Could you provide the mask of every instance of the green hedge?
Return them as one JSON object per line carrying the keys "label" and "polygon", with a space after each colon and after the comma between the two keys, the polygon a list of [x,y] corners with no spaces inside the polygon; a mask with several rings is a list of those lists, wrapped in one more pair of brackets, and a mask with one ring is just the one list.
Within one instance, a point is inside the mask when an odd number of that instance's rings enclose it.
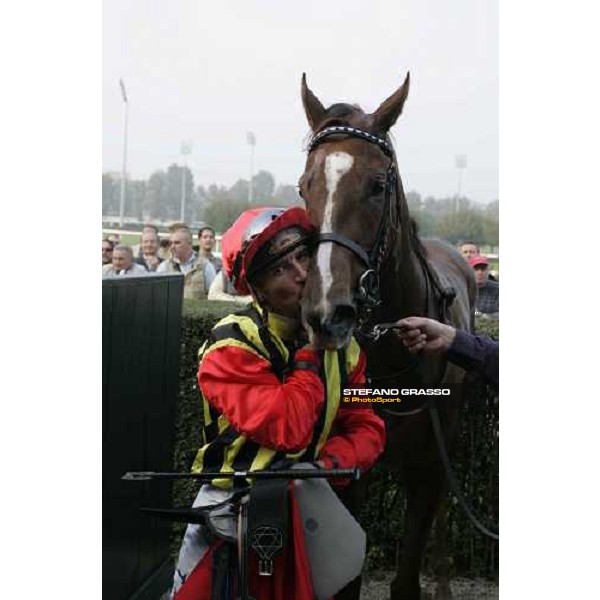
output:
{"label": "green hedge", "polygon": [[[219,301],[184,300],[181,331],[181,350],[180,387],[176,417],[175,432],[174,470],[180,472],[189,471],[201,443],[202,416],[197,383],[198,351],[215,322],[239,308],[237,304]],[[173,485],[174,506],[189,506],[194,500],[200,485],[190,481],[178,481]],[[175,531],[173,549],[178,552],[180,537],[185,527],[177,524]]]}
{"label": "green hedge", "polygon": [[[494,390],[476,380],[471,386],[464,406],[462,424],[453,464],[466,496],[486,525],[494,527],[498,524],[498,405]],[[201,442],[201,410],[197,387],[197,352],[214,323],[219,319],[237,309],[238,305],[229,303],[185,300],[184,305],[181,338],[182,344],[180,389],[176,425],[174,470],[188,472]],[[359,518],[368,535],[368,566],[373,568],[392,567],[398,538],[402,535],[405,506],[404,492],[394,476],[379,467],[374,467],[369,485],[369,493],[362,506]],[[461,509],[455,506],[451,495],[448,514],[449,534],[449,548],[454,573],[466,576],[496,576],[498,563],[497,543],[488,540],[472,529]],[[174,485],[174,504],[178,506],[191,505],[200,484],[182,480]],[[476,326],[478,332],[499,339],[498,321],[477,319]],[[183,526],[175,526],[172,551],[178,552]]]}

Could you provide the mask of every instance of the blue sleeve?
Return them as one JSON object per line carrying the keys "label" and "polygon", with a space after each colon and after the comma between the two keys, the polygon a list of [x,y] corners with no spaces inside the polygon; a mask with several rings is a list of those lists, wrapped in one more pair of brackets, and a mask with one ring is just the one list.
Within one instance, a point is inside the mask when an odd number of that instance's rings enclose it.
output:
{"label": "blue sleeve", "polygon": [[499,375],[499,343],[496,341],[484,336],[473,335],[463,331],[457,330],[455,338],[448,352],[448,360],[469,371],[478,371],[488,382],[498,385]]}

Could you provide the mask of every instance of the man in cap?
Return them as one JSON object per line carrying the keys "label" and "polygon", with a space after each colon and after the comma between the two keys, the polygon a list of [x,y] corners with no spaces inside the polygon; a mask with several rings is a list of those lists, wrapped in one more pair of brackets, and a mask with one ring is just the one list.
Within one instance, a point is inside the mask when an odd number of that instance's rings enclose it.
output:
{"label": "man in cap", "polygon": [[[340,404],[342,385],[359,387],[365,380],[365,355],[353,338],[346,349],[319,351],[310,346],[300,323],[300,302],[310,260],[309,247],[312,228],[304,208],[294,207],[286,210],[269,208],[246,210],[223,236],[223,267],[239,293],[252,295],[253,303],[217,323],[199,353],[198,381],[204,407],[204,445],[199,451],[192,467],[193,472],[228,472],[240,470],[264,470],[290,462],[314,462],[325,468],[335,467],[369,469],[384,449],[385,423],[368,407],[353,408]],[[307,562],[303,528],[294,494],[289,491],[293,538],[274,559],[272,577],[259,577],[256,568],[249,570],[249,594],[257,600],[314,600],[315,591]],[[232,584],[219,579],[214,566],[218,552],[208,540],[204,526],[191,525],[187,528],[176,571],[172,598],[208,600],[213,586]],[[194,503],[195,507],[229,500],[233,491],[231,480],[219,479],[202,487]]]}
{"label": "man in cap", "polygon": [[489,279],[489,262],[487,258],[481,255],[475,255],[468,259],[469,265],[474,269],[475,279],[477,290],[477,296],[475,304],[476,308],[476,316],[484,316],[487,318],[499,319],[499,284]]}

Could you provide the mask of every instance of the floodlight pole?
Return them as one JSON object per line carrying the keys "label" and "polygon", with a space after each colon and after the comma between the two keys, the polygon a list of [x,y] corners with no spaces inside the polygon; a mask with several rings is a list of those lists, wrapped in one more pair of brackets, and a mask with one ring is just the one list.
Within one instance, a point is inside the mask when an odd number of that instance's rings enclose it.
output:
{"label": "floodlight pole", "polygon": [[128,127],[128,99],[124,83],[121,78],[119,81],[124,107],[124,137],[123,148],[122,171],[120,191],[120,198],[119,221],[120,228],[123,228],[123,224],[126,192],[127,166],[127,149]]}
{"label": "floodlight pole", "polygon": [[247,132],[247,141],[250,146],[250,176],[248,196],[248,203],[250,204],[253,199],[253,186],[254,164],[254,148],[256,144],[256,140],[255,136],[253,132]]}
{"label": "floodlight pole", "polygon": [[457,193],[455,210],[458,212],[459,208],[459,200],[461,196],[462,192],[462,183],[463,173],[467,166],[467,155],[456,155],[455,160],[455,165],[458,170],[459,175],[458,184],[458,191]]}

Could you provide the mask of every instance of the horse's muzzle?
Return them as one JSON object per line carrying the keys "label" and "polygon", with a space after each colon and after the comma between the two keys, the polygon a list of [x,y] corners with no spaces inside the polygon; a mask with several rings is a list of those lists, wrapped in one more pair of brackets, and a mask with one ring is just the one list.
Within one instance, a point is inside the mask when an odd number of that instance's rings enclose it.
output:
{"label": "horse's muzzle", "polygon": [[352,305],[346,304],[333,305],[331,312],[324,315],[319,310],[312,310],[305,315],[305,324],[312,330],[313,338],[319,346],[328,347],[340,347],[346,343],[355,324],[356,318],[356,310]]}

